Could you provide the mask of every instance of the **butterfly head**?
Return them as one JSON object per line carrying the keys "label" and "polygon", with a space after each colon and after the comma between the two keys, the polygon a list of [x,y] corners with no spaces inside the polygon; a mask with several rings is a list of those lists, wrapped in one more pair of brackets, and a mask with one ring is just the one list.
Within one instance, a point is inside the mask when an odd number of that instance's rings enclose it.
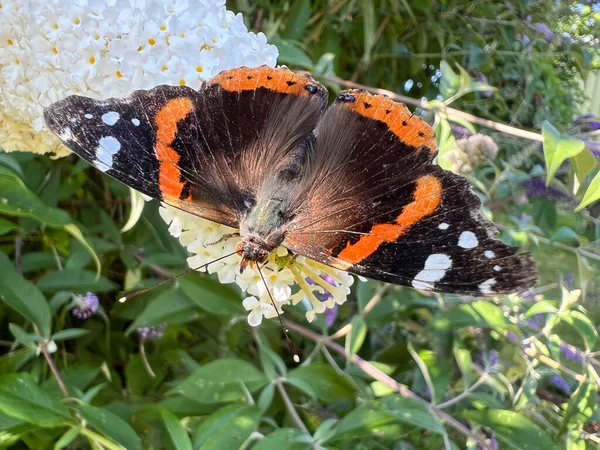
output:
{"label": "butterfly head", "polygon": [[241,257],[240,268],[240,273],[242,273],[249,264],[251,268],[256,264],[262,264],[268,261],[269,255],[272,250],[264,243],[251,238],[243,239],[236,245],[236,253]]}

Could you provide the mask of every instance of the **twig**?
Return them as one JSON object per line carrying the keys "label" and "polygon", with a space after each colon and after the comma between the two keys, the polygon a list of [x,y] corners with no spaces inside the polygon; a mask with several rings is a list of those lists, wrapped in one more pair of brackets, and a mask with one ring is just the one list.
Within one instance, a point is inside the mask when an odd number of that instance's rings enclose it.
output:
{"label": "twig", "polygon": [[[444,109],[448,117],[452,117],[459,118],[484,127],[515,136],[539,142],[543,142],[543,138],[541,134],[524,130],[504,124],[481,118],[465,112],[449,107]],[[438,107],[427,102],[398,94],[387,90],[364,85],[329,75],[322,75],[318,77],[328,81],[348,87],[355,88],[364,89],[375,94],[386,95],[392,99],[400,102],[417,106],[426,109],[438,109]]]}
{"label": "twig", "polygon": [[[483,450],[492,450],[485,440],[474,433],[468,428],[460,422],[448,414],[438,408],[434,408],[426,401],[408,389],[398,383],[392,378],[379,369],[355,354],[350,357],[350,361],[354,363],[366,373],[377,380],[394,390],[404,397],[412,399],[420,402],[447,424],[462,434],[476,441]],[[322,336],[302,326],[288,320],[285,320],[287,326],[302,335],[316,342],[321,342],[339,354],[349,358],[343,346],[331,341],[327,336]]]}
{"label": "twig", "polygon": [[[284,386],[280,379],[276,379],[274,383],[281,396],[292,419],[301,430],[309,435],[310,433],[306,426],[299,415],[289,396],[286,391]],[[317,449],[316,445],[311,441],[310,445],[314,450],[318,450]]]}
{"label": "twig", "polygon": [[46,343],[41,341],[40,346],[41,350],[50,368],[50,369],[54,376],[60,389],[65,397],[67,398],[71,397],[66,386],[58,370],[50,353],[48,352]]}
{"label": "twig", "polygon": [[140,339],[139,347],[140,349],[140,355],[144,366],[147,372],[152,378],[156,378],[156,375],[152,369],[146,355],[145,348],[145,339],[141,338]]}
{"label": "twig", "polygon": [[101,443],[101,445],[111,450],[122,450],[123,447],[100,435],[89,429],[90,428],[83,427],[80,431],[80,433],[89,439],[97,443]]}
{"label": "twig", "polygon": [[[65,397],[66,398],[70,397],[68,390],[57,367],[54,362],[53,358],[47,349],[47,344],[42,340],[39,344],[41,350],[55,378],[60,389]],[[41,333],[37,325],[33,324],[34,330],[36,334],[41,335]]]}

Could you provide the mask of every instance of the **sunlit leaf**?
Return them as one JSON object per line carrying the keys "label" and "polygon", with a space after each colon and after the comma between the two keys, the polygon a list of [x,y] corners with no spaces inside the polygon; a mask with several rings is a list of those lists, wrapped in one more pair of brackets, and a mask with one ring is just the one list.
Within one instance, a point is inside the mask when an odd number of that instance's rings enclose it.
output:
{"label": "sunlit leaf", "polygon": [[110,439],[120,444],[128,450],[142,450],[142,445],[140,437],[136,433],[131,426],[120,417],[104,408],[94,406],[79,402],[72,406],[72,407],[78,410],[85,420],[94,428]]}
{"label": "sunlit leaf", "polygon": [[182,382],[167,392],[172,395],[178,394],[203,403],[216,403],[238,401],[245,398],[245,389],[252,393],[269,383],[267,377],[250,363],[240,359],[227,358],[211,362],[199,368]]}
{"label": "sunlit leaf", "polygon": [[558,450],[558,447],[545,430],[521,414],[513,411],[505,410],[495,410],[476,411],[464,411],[463,415],[468,419],[491,430],[499,441],[503,442],[508,448],[519,450],[525,449],[532,450]]}

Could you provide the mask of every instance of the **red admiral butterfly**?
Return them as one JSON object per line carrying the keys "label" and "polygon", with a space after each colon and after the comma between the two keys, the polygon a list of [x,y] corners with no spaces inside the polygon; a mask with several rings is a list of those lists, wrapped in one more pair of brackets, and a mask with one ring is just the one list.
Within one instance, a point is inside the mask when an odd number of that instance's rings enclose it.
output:
{"label": "red admiral butterfly", "polygon": [[516,255],[514,249],[493,238],[497,230],[480,212],[480,203],[465,179],[432,164],[437,151],[433,129],[403,106],[385,97],[351,89],[341,92],[327,109],[328,91],[308,75],[298,75],[285,68],[261,67],[228,69],[202,85],[198,92],[185,86],[160,86],[148,91],[137,91],[127,98],[100,101],[73,95],[48,107],[44,113],[47,125],[67,147],[102,171],[140,192],[187,212],[239,229],[241,265],[264,262],[271,251],[282,245],[292,252],[356,274],[419,289],[475,295],[490,295],[528,288],[536,281],[535,265],[529,254]]}

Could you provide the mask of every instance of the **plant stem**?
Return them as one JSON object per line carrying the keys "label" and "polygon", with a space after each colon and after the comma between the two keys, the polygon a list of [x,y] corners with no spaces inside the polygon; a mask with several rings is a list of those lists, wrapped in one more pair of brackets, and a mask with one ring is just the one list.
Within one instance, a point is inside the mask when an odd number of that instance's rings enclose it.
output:
{"label": "plant stem", "polygon": [[[57,383],[65,398],[69,398],[70,396],[67,388],[57,367],[54,362],[53,358],[47,349],[47,345],[43,340],[39,345],[42,352],[46,360],[51,371],[57,382]],[[36,334],[41,335],[39,328],[34,323],[34,329]]]}
{"label": "plant stem", "polygon": [[[288,411],[292,419],[298,427],[300,429],[304,432],[310,435],[309,431],[299,415],[288,394],[281,380],[277,378],[274,383],[281,396]],[[313,450],[317,450],[317,448],[313,441],[310,444]]]}
{"label": "plant stem", "polygon": [[81,434],[91,440],[99,443],[110,450],[123,450],[122,446],[113,442],[107,438],[104,437],[94,432],[88,428],[84,427],[81,430]]}
{"label": "plant stem", "polygon": [[[376,367],[361,358],[357,355],[352,355],[349,359],[366,373],[377,380],[394,390],[404,397],[421,402],[424,405],[434,414],[444,421],[450,426],[465,436],[472,439],[478,443],[482,450],[491,450],[490,446],[479,436],[475,434],[463,424],[448,414],[438,408],[434,408],[426,401],[408,389],[402,386],[389,376]],[[285,320],[286,325],[298,333],[316,342],[320,342],[337,353],[348,358],[349,356],[341,345],[331,341],[328,336],[322,336],[302,326],[288,320]]]}

